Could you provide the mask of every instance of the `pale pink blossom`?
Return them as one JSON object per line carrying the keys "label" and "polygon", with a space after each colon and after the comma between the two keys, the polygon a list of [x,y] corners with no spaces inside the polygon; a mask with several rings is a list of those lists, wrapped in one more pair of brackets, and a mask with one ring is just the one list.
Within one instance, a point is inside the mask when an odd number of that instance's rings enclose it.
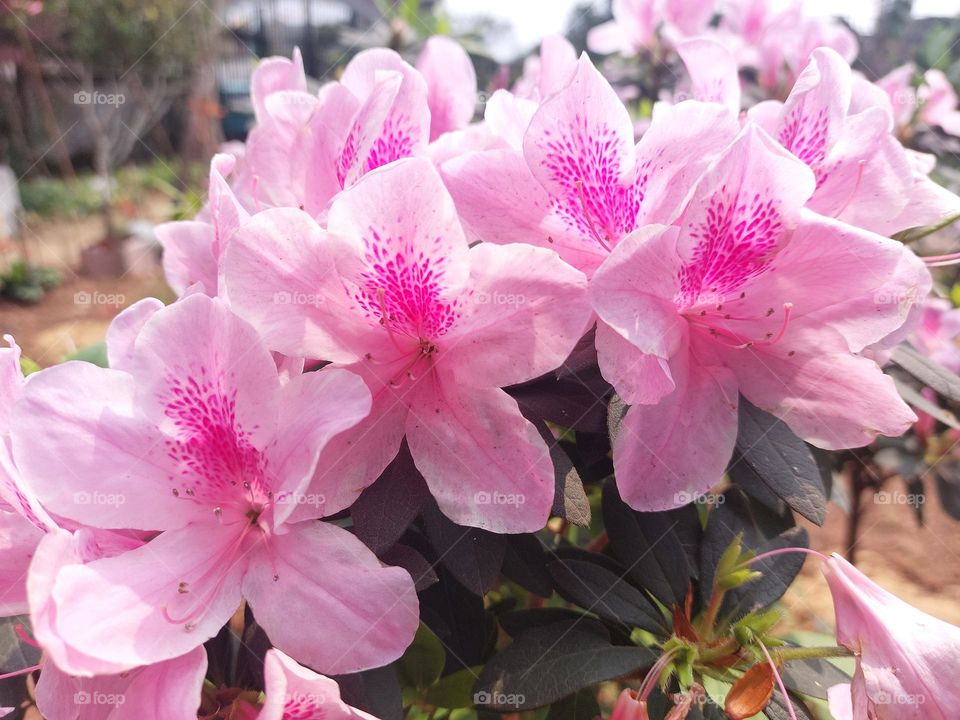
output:
{"label": "pale pink blossom", "polygon": [[272,649],[267,652],[264,662],[265,694],[264,704],[258,716],[258,720],[292,720],[296,718],[307,720],[378,720],[374,716],[348,705],[342,701],[337,683],[300,665],[279,650]]}
{"label": "pale pink blossom", "polygon": [[832,49],[820,48],[813,52],[809,63],[800,75],[785,103],[766,101],[749,110],[749,118],[760,125],[813,170],[817,187],[807,206],[817,212],[884,235],[912,227],[933,224],[960,209],[960,201],[914,168],[911,157],[892,134],[893,120],[889,107],[870,106],[852,113],[853,80],[848,63]]}
{"label": "pale pink blossom", "polygon": [[47,720],[190,720],[197,717],[207,666],[207,656],[203,647],[197,647],[184,655],[151,665],[116,674],[85,678],[72,677],[48,662],[44,664],[36,689],[37,708]]}
{"label": "pale pink blossom", "polygon": [[[568,84],[537,107],[522,135],[515,132],[512,147],[469,153],[444,163],[441,170],[466,228],[480,240],[501,243],[523,242],[556,250],[564,260],[589,274],[593,272],[622,238],[648,222],[670,222],[701,171],[738,131],[738,121],[726,108],[714,103],[684,102],[659,112],[639,142],[635,144],[632,119],[614,90],[584,54]],[[515,130],[523,126],[522,121],[513,123]]]}
{"label": "pale pink blossom", "polygon": [[883,77],[876,81],[875,86],[881,89],[887,95],[896,127],[902,127],[909,125],[918,108],[918,94],[912,83],[913,77],[916,73],[916,67],[911,63],[907,63],[896,68]]}
{"label": "pale pink blossom", "polygon": [[691,2],[687,0],[613,0],[613,19],[592,29],[587,36],[588,47],[594,52],[602,54],[619,53],[626,55],[635,55],[645,49],[655,48],[659,38],[671,45],[685,38],[702,34],[707,28],[714,13],[714,3],[707,0],[700,2]]}
{"label": "pale pink blossom", "polygon": [[924,74],[924,83],[919,90],[919,98],[923,103],[921,113],[923,120],[930,125],[938,126],[945,132],[951,135],[960,136],[960,110],[958,110],[958,97],[951,82],[941,70],[931,69]]}
{"label": "pale pink blossom", "polygon": [[[850,689],[852,718],[856,720],[953,720],[960,705],[960,687],[951,680],[960,670],[960,628],[928,615],[904,602],[878,585],[839,555],[834,554],[822,566],[835,604],[837,642],[856,654],[856,669]],[[845,705],[833,691],[831,695],[831,708]]]}
{"label": "pale pink blossom", "polygon": [[675,506],[712,487],[722,476],[736,439],[738,394],[785,421],[800,437],[828,449],[866,445],[878,434],[899,435],[916,419],[876,364],[856,354],[903,325],[912,304],[928,292],[931,280],[923,264],[899,243],[812,213],[803,207],[816,187],[813,173],[757,127],[750,125],[701,178],[676,226],[646,226],[620,243],[593,278],[590,291],[600,322],[596,336],[600,368],[630,407],[614,444],[613,457],[622,496],[636,509],[653,510]]}
{"label": "pale pink blossom", "polygon": [[949,300],[938,298],[930,298],[925,301],[919,316],[919,320],[910,339],[913,345],[922,353],[952,372],[960,374],[960,309],[955,308]]}
{"label": "pale pink blossom", "polygon": [[225,280],[233,306],[256,326],[271,349],[328,360],[364,376],[374,397],[370,417],[335,438],[322,455],[310,492],[324,496],[323,513],[331,514],[349,506],[365,486],[373,482],[396,455],[403,437],[440,507],[454,522],[505,532],[533,531],[544,526],[554,495],[553,469],[544,441],[502,387],[532,379],[559,366],[585,330],[590,316],[583,274],[564,264],[554,252],[526,245],[467,244],[452,201],[433,166],[424,159],[408,159],[380,169],[338,197],[331,208],[326,231],[304,213],[294,210],[269,210],[257,215],[236,234],[225,261]]}
{"label": "pale pink blossom", "polygon": [[519,97],[537,102],[544,100],[564,87],[575,70],[577,63],[577,54],[572,44],[561,35],[548,35],[542,40],[539,54],[529,56],[525,61],[523,74],[513,86],[513,93]]}
{"label": "pale pink blossom", "polygon": [[430,141],[434,140],[444,133],[465,128],[473,118],[478,98],[477,79],[472,60],[460,44],[446,36],[432,36],[427,41],[417,61],[416,68],[424,78],[428,88],[427,101],[430,112]]}
{"label": "pale pink blossom", "polygon": [[[326,442],[367,415],[371,396],[360,378],[336,369],[303,374],[283,382],[275,362],[252,327],[231,313],[221,301],[195,293],[166,308],[148,299],[123,312],[108,337],[110,369],[72,361],[34,374],[14,412],[13,445],[15,462],[46,508],[56,515],[96,528],[160,533],[137,548],[108,557],[64,564],[47,582],[52,605],[46,605],[50,633],[80,659],[72,673],[100,672],[100,662],[130,669],[182,656],[217,633],[245,599],[274,644],[314,667],[337,674],[382,665],[401,655],[417,627],[417,601],[411,578],[404,570],[384,567],[353,535],[331,524],[313,521],[319,502],[304,493]],[[293,524],[288,518],[299,506],[306,521]],[[291,618],[310,616],[313,623],[291,622]]]}
{"label": "pale pink blossom", "polygon": [[20,364],[21,350],[10,335],[3,336],[9,347],[0,347],[0,617],[19,615],[27,611],[26,577],[28,569],[37,545],[47,531],[55,527],[55,523],[39,502],[31,488],[27,486],[14,462],[10,435],[13,422],[13,411],[23,394],[26,382]]}
{"label": "pale pink blossom", "polygon": [[227,181],[236,167],[236,157],[217,153],[211,161],[209,174],[207,204],[195,219],[162,223],[156,227],[156,234],[163,248],[163,267],[168,284],[180,296],[190,289],[216,297],[219,290],[219,263],[228,242],[240,223],[250,216]]}
{"label": "pale pink blossom", "polygon": [[741,92],[737,63],[734,55],[721,43],[714,39],[704,37],[686,40],[677,45],[677,51],[684,63],[690,76],[691,94],[692,98],[699,101],[720,103],[727,107],[734,115],[740,114]]}

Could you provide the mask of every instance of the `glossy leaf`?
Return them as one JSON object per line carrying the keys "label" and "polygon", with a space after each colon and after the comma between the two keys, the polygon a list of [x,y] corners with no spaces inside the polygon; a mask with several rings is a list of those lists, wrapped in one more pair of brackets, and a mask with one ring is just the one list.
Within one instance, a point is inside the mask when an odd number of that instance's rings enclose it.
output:
{"label": "glossy leaf", "polygon": [[[609,635],[600,623],[590,620],[574,620],[535,628],[516,637],[513,643],[490,660],[484,669],[474,689],[475,693],[487,693],[490,709],[515,712],[540,707],[557,701],[581,689],[603,681],[642,672],[655,662],[656,654],[649,649],[633,646],[616,646],[611,644]],[[497,701],[521,696],[524,701],[514,704]]]}

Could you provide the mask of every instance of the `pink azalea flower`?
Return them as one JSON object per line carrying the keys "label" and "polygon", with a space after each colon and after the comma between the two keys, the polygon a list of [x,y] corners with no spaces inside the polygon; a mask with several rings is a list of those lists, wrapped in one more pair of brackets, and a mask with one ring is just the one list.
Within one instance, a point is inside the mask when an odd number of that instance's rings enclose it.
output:
{"label": "pink azalea flower", "polygon": [[678,44],[677,51],[684,63],[690,76],[692,97],[698,101],[722,103],[735,115],[739,115],[741,102],[741,90],[737,65],[735,57],[722,43],[710,38],[694,38]]}
{"label": "pink azalea flower", "polygon": [[373,482],[397,453],[405,435],[415,462],[443,511],[455,522],[505,532],[540,530],[547,518],[554,494],[553,468],[544,442],[502,387],[536,377],[561,365],[585,330],[590,316],[584,275],[563,263],[553,252],[527,245],[468,245],[451,199],[433,166],[425,159],[409,159],[374,172],[333,202],[326,232],[306,214],[293,210],[271,210],[258,214],[237,233],[225,259],[225,281],[234,307],[258,328],[269,346],[280,352],[323,358],[364,376],[373,394],[373,408],[368,418],[333,440],[322,456],[310,492],[325,496],[324,514],[347,508],[364,487]]}
{"label": "pink azalea flower", "polygon": [[[276,364],[252,327],[232,314],[221,301],[195,293],[162,310],[156,301],[143,301],[121,314],[108,335],[109,370],[74,361],[32,375],[13,417],[13,450],[18,467],[50,512],[95,528],[160,532],[147,543],[128,552],[61,567],[48,587],[54,610],[50,631],[72,650],[97,661],[75,668],[74,674],[102,662],[132,669],[181,656],[217,633],[245,598],[274,644],[311,665],[332,672],[349,672],[390,662],[401,654],[417,628],[417,602],[411,578],[404,570],[383,567],[355,537],[334,525],[313,521],[292,524],[288,518],[298,505],[307,519],[318,502],[304,493],[325,443],[368,413],[371,397],[362,380],[342,370],[307,373],[282,383]],[[313,617],[307,625],[291,619]]]}
{"label": "pink azalea flower", "polygon": [[473,120],[478,98],[476,73],[471,59],[461,45],[448,37],[434,36],[428,39],[417,61],[416,67],[426,82],[428,91],[427,100],[430,111],[430,141],[434,140],[444,133],[466,127]]}
{"label": "pink azalea flower", "polygon": [[14,423],[13,416],[15,407],[22,397],[26,383],[20,364],[21,350],[11,335],[5,335],[3,339],[8,343],[8,348],[0,347],[0,510],[15,512],[42,531],[57,526],[42,506],[31,488],[25,483],[13,460],[11,434]]}
{"label": "pink azalea flower", "polygon": [[850,684],[841,684],[833,686],[828,689],[828,699],[829,709],[831,714],[835,720],[854,720],[852,697]]}
{"label": "pink azalea flower", "polygon": [[960,320],[960,309],[954,308],[949,300],[937,298],[930,298],[924,302],[918,323],[910,339],[913,345],[922,353],[954,373],[960,373]]}
{"label": "pink azalea flower", "polygon": [[869,107],[851,114],[853,80],[848,63],[828,47],[815,50],[784,105],[770,100],[750,109],[749,116],[813,170],[818,185],[807,206],[817,212],[884,235],[911,227],[936,223],[960,207],[960,200],[927,188],[933,181],[916,173],[906,152],[892,135],[893,121],[889,108]]}
{"label": "pink azalea flower", "polygon": [[272,649],[267,652],[264,663],[265,689],[265,701],[257,720],[291,720],[296,717],[311,720],[378,720],[374,716],[347,705],[341,700],[339,687],[335,681],[303,667],[278,650]]}
{"label": "pink azalea flower", "polygon": [[953,720],[960,703],[960,686],[950,680],[960,671],[960,629],[920,611],[883,589],[836,553],[824,563],[823,571],[829,585],[835,606],[837,642],[857,654],[857,665],[851,689],[852,717],[856,720]]}
{"label": "pink azalea flower", "polygon": [[21,350],[10,335],[3,336],[9,347],[0,349],[0,618],[22,614],[27,611],[26,581],[27,571],[37,545],[46,531],[55,527],[55,523],[40,504],[32,490],[26,485],[14,462],[10,435],[13,421],[13,409],[24,393],[25,381],[20,364]]}
{"label": "pink azalea flower", "polygon": [[27,582],[27,587],[32,631],[37,643],[43,648],[47,661],[44,668],[54,667],[73,677],[100,675],[117,675],[129,669],[126,664],[114,662],[86,653],[70,644],[69,639],[60,634],[57,626],[58,604],[53,595],[53,589],[60,570],[70,565],[81,565],[99,560],[118,556],[143,546],[149,534],[81,528],[71,533],[61,529],[52,530],[45,535],[36,548]]}
{"label": "pink azalea flower", "polygon": [[[348,64],[339,82],[328,83],[321,90],[318,104],[310,116],[307,132],[312,136],[309,144],[301,150],[304,195],[299,204],[309,213],[317,215],[324,211],[333,197],[342,190],[355,184],[365,173],[398,159],[423,154],[430,138],[431,118],[428,103],[428,86],[422,75],[390,49],[371,49],[359,53]],[[274,170],[279,173],[290,173],[290,157],[274,157]],[[268,150],[273,144],[273,139],[265,138]],[[298,207],[293,202],[284,206]]]}
{"label": "pink azalea flower", "polygon": [[911,81],[917,69],[911,62],[894,69],[874,84],[884,92],[889,100],[896,127],[902,127],[908,125],[912,119],[917,109],[918,95]]}
{"label": "pink azalea flower", "polygon": [[733,450],[737,427],[738,393],[785,421],[800,437],[828,449],[866,445],[878,434],[899,435],[916,419],[875,363],[855,354],[902,325],[913,302],[926,295],[932,281],[922,263],[901,244],[815,214],[803,208],[816,186],[812,171],[751,124],[699,181],[676,227],[645,227],[620,243],[591,280],[591,297],[599,319],[597,346],[601,371],[630,407],[614,445],[613,458],[623,499],[639,510],[656,510],[676,506],[707,490],[720,479]]}
{"label": "pink azalea flower", "polygon": [[38,544],[45,532],[16,512],[0,510],[0,617],[8,617],[25,614],[28,609],[26,587],[27,573]]}
{"label": "pink azalea flower", "polygon": [[249,217],[249,213],[241,204],[227,181],[237,164],[234,156],[218,153],[211,161],[209,176],[207,204],[195,220],[162,223],[156,227],[156,234],[163,247],[163,267],[168,284],[179,295],[183,295],[189,287],[215,297],[218,293],[219,285],[218,277],[220,259],[231,236],[242,221]]}
{"label": "pink azalea flower", "polygon": [[197,647],[184,655],[124,673],[86,678],[73,677],[60,670],[52,663],[44,664],[36,690],[37,707],[44,717],[53,720],[143,720],[147,718],[170,720],[186,720],[196,718],[207,667],[207,656],[203,647]]}
{"label": "pink azalea flower", "polygon": [[572,44],[561,35],[547,35],[542,41],[539,55],[529,55],[524,64],[524,72],[514,85],[513,92],[517,97],[539,102],[560,90],[566,85],[577,66],[577,54]]}
{"label": "pink azalea flower", "polygon": [[662,23],[663,39],[671,44],[688,37],[700,34],[707,28],[715,10],[713,2],[690,2],[686,0],[613,0],[613,19],[592,29],[587,38],[588,47],[594,52],[601,54],[620,53],[626,55],[635,55],[644,49],[656,47],[657,42],[657,32]]}
{"label": "pink azalea flower", "polygon": [[945,132],[951,135],[960,136],[960,111],[958,111],[958,98],[951,82],[941,70],[931,69],[924,74],[924,84],[920,89],[919,97],[923,102],[921,114],[924,121],[930,125],[939,126]]}
{"label": "pink azalea flower", "polygon": [[481,240],[501,243],[524,242],[556,250],[564,260],[590,275],[622,238],[648,222],[670,222],[690,188],[711,159],[738,131],[738,121],[724,108],[713,103],[684,102],[658,113],[638,144],[634,144],[633,121],[614,90],[584,54],[568,84],[538,107],[522,137],[522,146],[476,152],[445,162],[441,170],[466,227]]}
{"label": "pink azalea flower", "polygon": [[621,53],[625,55],[635,55],[644,49],[655,45],[656,31],[659,20],[657,16],[657,3],[653,0],[614,0],[612,7],[613,19],[591,29],[587,37],[588,48],[595,53],[604,54]]}

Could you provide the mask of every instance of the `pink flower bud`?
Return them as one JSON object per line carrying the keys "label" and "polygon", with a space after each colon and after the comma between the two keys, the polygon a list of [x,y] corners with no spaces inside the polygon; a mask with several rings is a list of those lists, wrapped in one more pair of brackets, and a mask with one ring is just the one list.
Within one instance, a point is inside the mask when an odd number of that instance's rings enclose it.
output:
{"label": "pink flower bud", "polygon": [[629,688],[623,690],[618,698],[612,714],[609,720],[649,720],[646,701],[641,700],[638,692]]}

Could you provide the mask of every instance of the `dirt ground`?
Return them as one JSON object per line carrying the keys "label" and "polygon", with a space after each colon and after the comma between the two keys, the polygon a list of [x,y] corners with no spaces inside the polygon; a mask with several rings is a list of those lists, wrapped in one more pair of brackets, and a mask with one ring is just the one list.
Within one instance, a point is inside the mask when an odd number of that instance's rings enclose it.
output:
{"label": "dirt ground", "polygon": [[[96,218],[77,221],[34,222],[27,232],[35,253],[64,276],[64,284],[50,292],[38,305],[24,306],[0,301],[0,333],[11,333],[23,348],[24,354],[43,366],[56,364],[75,351],[102,341],[112,316],[143,297],[156,296],[169,303],[174,296],[164,282],[156,254],[146,250],[133,256],[129,273],[118,280],[93,280],[75,274],[80,249],[98,239],[101,226]],[[860,540],[857,545],[859,567],[883,586],[908,602],[944,620],[960,625],[960,524],[946,515],[932,494],[925,507],[925,526],[919,527],[909,506],[872,503],[867,497]],[[794,622],[805,629],[830,633],[832,629],[833,611],[829,593],[815,561],[808,560],[801,576],[786,596],[785,604]],[[807,524],[814,548],[824,553],[846,552],[846,516],[841,508],[832,504],[824,528]]]}

